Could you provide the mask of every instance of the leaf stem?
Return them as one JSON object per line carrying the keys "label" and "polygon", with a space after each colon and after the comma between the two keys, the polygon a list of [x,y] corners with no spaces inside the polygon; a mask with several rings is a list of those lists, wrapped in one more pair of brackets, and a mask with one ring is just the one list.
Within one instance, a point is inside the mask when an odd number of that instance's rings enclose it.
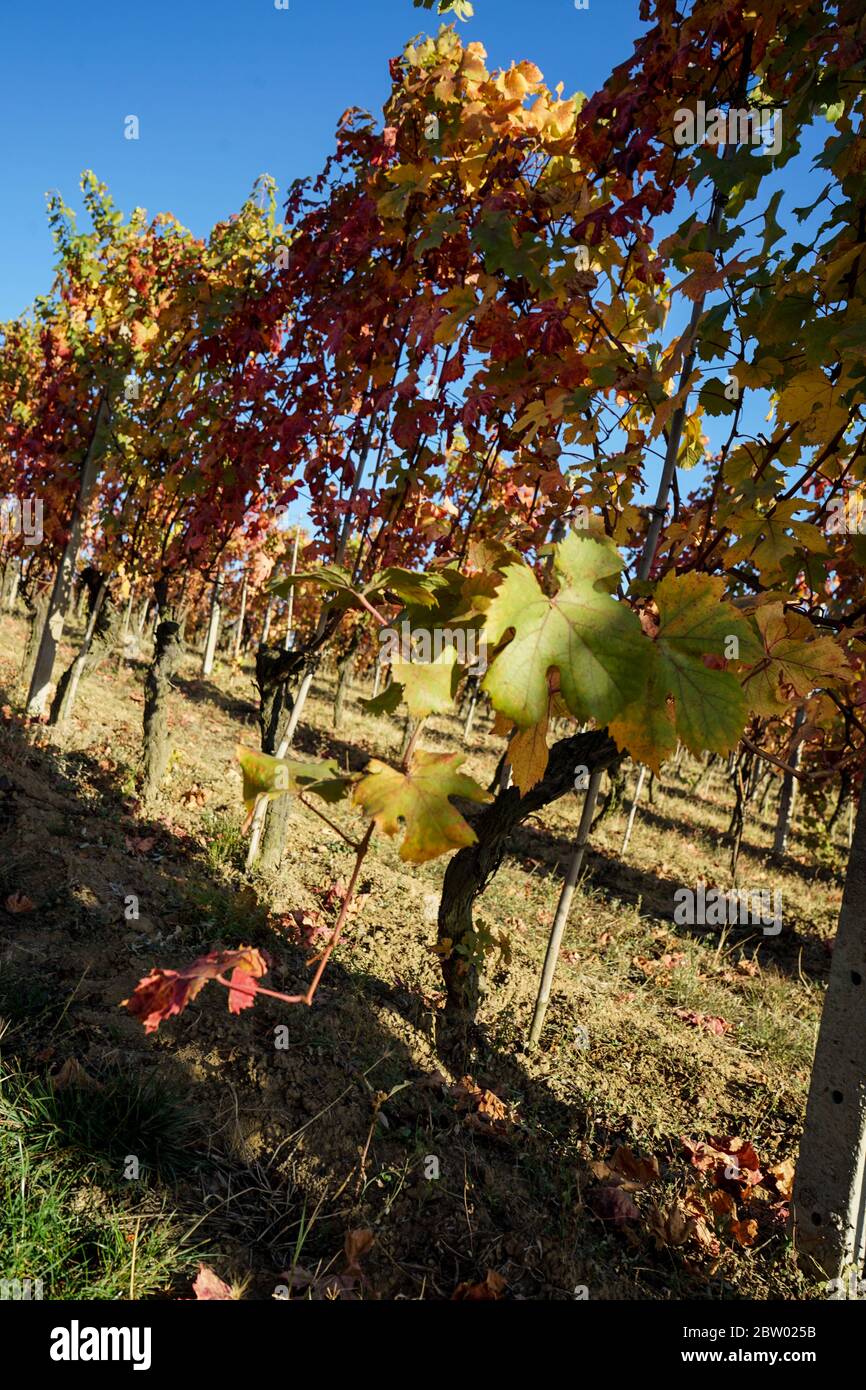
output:
{"label": "leaf stem", "polygon": [[424,726],[426,717],[422,717],[417,722],[409,740],[402,762],[402,769],[407,770],[411,761],[418,740]]}
{"label": "leaf stem", "polygon": [[214,979],[232,992],[239,993],[251,998],[255,998],[260,994],[291,1004],[308,1002],[305,995],[287,995],[283,993],[274,991],[262,986],[258,986],[253,989],[246,989],[226,979],[221,975],[215,975]]}
{"label": "leaf stem", "polygon": [[311,1004],[329,958],[339,941],[343,931],[354,894],[361,867],[369,847],[376,824],[371,821],[363,838],[357,848],[356,859],[333,934],[323,954],[303,1002]]}
{"label": "leaf stem", "polygon": [[298,797],[299,802],[325,822],[333,830],[356,852],[360,848],[360,843],[349,836],[333,821],[323,812],[300,793]]}

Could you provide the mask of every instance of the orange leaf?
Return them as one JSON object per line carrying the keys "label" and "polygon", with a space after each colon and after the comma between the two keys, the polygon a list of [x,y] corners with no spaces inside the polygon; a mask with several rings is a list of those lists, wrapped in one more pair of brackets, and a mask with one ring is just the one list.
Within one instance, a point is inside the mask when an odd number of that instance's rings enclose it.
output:
{"label": "orange leaf", "polygon": [[483,1282],[472,1284],[467,1282],[459,1284],[452,1297],[452,1301],[461,1301],[497,1300],[501,1298],[507,1286],[505,1279],[495,1271],[489,1269]]}
{"label": "orange leaf", "polygon": [[29,912],[34,910],[35,905],[31,899],[25,895],[16,891],[9,895],[6,899],[4,905],[6,911],[12,914],[20,914]]}
{"label": "orange leaf", "polygon": [[758,1228],[756,1220],[750,1219],[744,1221],[732,1221],[731,1226],[731,1234],[738,1244],[744,1247],[752,1246],[757,1236]]}

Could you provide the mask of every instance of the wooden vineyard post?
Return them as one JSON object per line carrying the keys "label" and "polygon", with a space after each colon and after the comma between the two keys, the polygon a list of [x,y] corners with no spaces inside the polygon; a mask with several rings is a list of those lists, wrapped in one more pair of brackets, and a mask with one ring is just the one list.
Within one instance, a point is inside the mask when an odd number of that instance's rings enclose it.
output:
{"label": "wooden vineyard post", "polygon": [[274,603],[274,598],[271,593],[268,598],[263,620],[262,630],[259,642],[260,649],[267,646],[270,633]]}
{"label": "wooden vineyard post", "polygon": [[22,562],[20,558],[14,556],[8,563],[7,569],[4,573],[0,596],[0,611],[13,613],[16,605],[22,570]]}
{"label": "wooden vineyard post", "polygon": [[646,774],[646,766],[641,764],[630,811],[620,851],[621,858],[626,854],[631,836],[638,804]]}
{"label": "wooden vineyard post", "polygon": [[[779,856],[786,854],[790,823],[796,794],[796,784],[794,774],[790,772],[784,772],[774,835],[773,854]],[[803,744],[797,742],[789,753],[787,761],[792,770],[798,768]],[[805,709],[801,706],[796,712],[793,729],[792,744],[805,720]]]}
{"label": "wooden vineyard post", "polygon": [[133,605],[134,607],[135,586],[131,585],[125,609],[119,639],[119,649],[122,653],[128,642],[130,633]]}
{"label": "wooden vineyard post", "polygon": [[479,695],[479,687],[475,683],[470,696],[468,710],[464,724],[463,733],[463,743],[467,743],[472,731]]}
{"label": "wooden vineyard post", "polygon": [[216,579],[213,586],[209,622],[202,668],[202,677],[209,677],[213,670],[221,617],[221,602],[223,586],[223,577],[221,573]]}
{"label": "wooden vineyard post", "polygon": [[812,1073],[803,1138],[796,1168],[792,1214],[797,1249],[830,1279],[859,1278],[866,1253],[866,971],[866,783],[860,799]]}
{"label": "wooden vineyard post", "polygon": [[[293,650],[295,637],[293,625],[295,589],[293,585],[289,590],[287,614],[287,627],[284,642],[284,651]],[[297,571],[297,565],[300,536],[300,527],[298,527],[295,534],[290,574],[295,575]]]}
{"label": "wooden vineyard post", "polygon": [[[88,663],[94,639],[108,594],[108,581],[103,577],[93,604],[81,646],[72,664],[62,675],[57,685],[49,714],[49,724],[62,726],[69,720],[74,707],[80,682]],[[110,632],[107,636],[110,643]]]}
{"label": "wooden vineyard post", "polygon": [[540,985],[530,1030],[528,1047],[533,1048],[538,1042],[548,1006],[554,976],[570,907],[582,865],[599,790],[603,770],[598,770],[591,773],[583,805],[575,847],[568,868],[565,882],[560,896],[550,934]]}

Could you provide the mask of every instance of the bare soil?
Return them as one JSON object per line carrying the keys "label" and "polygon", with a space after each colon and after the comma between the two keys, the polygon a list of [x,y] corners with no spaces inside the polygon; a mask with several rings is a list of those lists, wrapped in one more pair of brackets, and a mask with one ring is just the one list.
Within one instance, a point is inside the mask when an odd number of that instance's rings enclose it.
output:
{"label": "bare soil", "polygon": [[[478,911],[491,939],[482,1022],[487,1045],[473,1077],[452,1075],[435,1051],[434,1020],[444,997],[433,943],[443,863],[409,870],[390,841],[375,837],[360,908],[310,1010],[266,1000],[234,1017],[218,985],[149,1037],[120,1004],[151,966],[178,967],[213,947],[255,943],[271,953],[271,986],[290,991],[306,982],[310,952],[292,941],[288,913],[314,912],[325,927],[337,915],[332,888],[350,869],[351,849],[300,804],[293,807],[286,861],[278,875],[247,877],[236,743],[259,746],[251,667],[220,664],[207,682],[193,653],[182,664],[171,700],[172,756],[163,792],[145,817],[137,800],[145,666],[111,660],[83,684],[72,726],[61,736],[23,720],[15,676],[27,633],[21,620],[5,617],[0,628],[0,865],[0,1013],[8,1022],[2,1057],[32,1075],[52,1076],[72,1058],[97,1085],[108,1075],[158,1079],[194,1120],[188,1172],[127,1182],[107,1146],[104,1177],[135,1213],[182,1228],[224,1280],[242,1282],[246,1297],[452,1298],[460,1286],[482,1285],[502,1297],[655,1299],[820,1297],[797,1270],[778,1199],[754,1202],[758,1234],[744,1247],[721,1222],[712,1245],[694,1231],[679,1241],[672,1216],[701,1178],[682,1142],[732,1135],[751,1141],[765,1169],[795,1156],[841,888],[838,878],[817,868],[797,826],[784,864],[770,864],[771,822],[751,814],[740,863],[741,886],[782,888],[785,926],[778,937],[675,926],[672,892],[701,878],[728,887],[730,788],[718,774],[696,795],[697,763],[670,767],[639,814],[625,863],[619,854],[627,807],[600,823],[573,908],[541,1046],[529,1056],[525,1043],[547,937],[580,810],[579,795],[560,802],[522,828]],[[338,735],[331,728],[334,681],[324,676],[315,684],[295,748],[352,766],[397,753],[402,726],[365,715],[357,703],[371,679],[357,674]],[[465,768],[487,786],[502,747],[479,718]],[[622,1185],[623,1154],[657,1160],[659,1176]],[[460,748],[458,722],[433,720],[424,746]],[[353,1265],[344,1252],[348,1232],[371,1231],[371,1247]],[[189,1296],[189,1270],[180,1263],[161,1296]],[[606,1163],[637,1213],[616,1210]]]}

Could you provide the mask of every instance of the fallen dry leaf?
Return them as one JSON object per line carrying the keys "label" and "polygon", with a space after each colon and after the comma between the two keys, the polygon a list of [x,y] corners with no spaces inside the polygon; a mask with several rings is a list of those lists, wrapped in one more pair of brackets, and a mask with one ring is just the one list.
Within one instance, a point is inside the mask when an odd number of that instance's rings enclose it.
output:
{"label": "fallen dry leaf", "polygon": [[693,1191],[686,1196],[684,1203],[685,1209],[691,1218],[693,1225],[692,1234],[694,1239],[705,1253],[714,1257],[719,1254],[720,1246],[717,1238],[707,1217],[707,1213],[699,1193]]}
{"label": "fallen dry leaf", "polygon": [[506,1280],[494,1270],[488,1270],[483,1281],[475,1284],[466,1282],[459,1284],[452,1296],[452,1301],[484,1301],[497,1300],[501,1298],[507,1286]]}
{"label": "fallen dry leaf", "polygon": [[16,891],[9,895],[6,899],[4,905],[6,911],[12,914],[23,914],[34,910],[35,905],[31,899],[26,895]]}
{"label": "fallen dry leaf", "polygon": [[508,1111],[506,1106],[492,1091],[484,1090],[481,1094],[478,1104],[478,1113],[484,1115],[493,1120],[504,1120],[508,1118]]}
{"label": "fallen dry leaf", "polygon": [[727,1192],[721,1189],[716,1189],[710,1193],[709,1200],[711,1208],[715,1214],[723,1217],[730,1216],[736,1216],[736,1204],[733,1197]]}
{"label": "fallen dry leaf", "polygon": [[731,1234],[738,1244],[744,1247],[750,1246],[754,1243],[758,1230],[757,1220],[749,1219],[744,1221],[735,1220],[731,1222]]}
{"label": "fallen dry leaf", "polygon": [[795,1169],[794,1159],[787,1159],[767,1169],[767,1176],[774,1180],[777,1194],[786,1201],[792,1198]]}
{"label": "fallen dry leaf", "polygon": [[333,929],[322,922],[317,912],[303,909],[296,909],[278,915],[275,919],[276,928],[282,931],[290,941],[308,948],[327,944],[333,936]]}
{"label": "fallen dry leaf", "polygon": [[152,850],[156,842],[156,836],[147,836],[139,837],[125,836],[125,844],[128,851],[132,852],[145,854]]}
{"label": "fallen dry leaf", "polygon": [[649,1158],[639,1158],[628,1147],[620,1146],[609,1161],[597,1160],[589,1164],[590,1170],[597,1179],[612,1186],[620,1186],[626,1191],[636,1191],[659,1179],[660,1173],[658,1161],[654,1156]]}
{"label": "fallen dry leaf", "polygon": [[587,1197],[587,1202],[594,1214],[602,1220],[618,1227],[624,1227],[628,1222],[638,1220],[641,1212],[621,1185],[606,1184],[590,1191]]}
{"label": "fallen dry leaf", "polygon": [[194,783],[188,790],[181,795],[180,800],[183,805],[188,806],[194,805],[200,807],[204,805],[207,798],[207,794],[203,788],[198,783]]}
{"label": "fallen dry leaf", "polygon": [[695,1028],[699,1028],[716,1036],[723,1036],[731,1031],[732,1025],[721,1017],[703,1014],[692,1010],[680,1009],[674,1009],[674,1015]]}
{"label": "fallen dry leaf", "polygon": [[683,1136],[682,1142],[690,1157],[692,1166],[708,1176],[712,1174],[713,1182],[735,1195],[742,1195],[743,1190],[755,1187],[761,1182],[763,1177],[756,1152],[749,1142],[738,1137],[711,1137],[707,1141],[695,1143]]}
{"label": "fallen dry leaf", "polygon": [[360,1259],[368,1253],[374,1242],[374,1233],[366,1228],[359,1228],[347,1232],[344,1244],[344,1249],[347,1265],[347,1273],[355,1274],[360,1272],[359,1265]]}
{"label": "fallen dry leaf", "polygon": [[757,977],[760,973],[760,965],[753,959],[741,959],[736,964],[735,968],[737,973],[749,977]]}
{"label": "fallen dry leaf", "polygon": [[193,1284],[193,1291],[197,1301],[216,1300],[234,1300],[235,1296],[230,1286],[218,1277],[213,1270],[201,1263],[199,1267],[199,1272]]}
{"label": "fallen dry leaf", "polygon": [[675,1202],[671,1207],[664,1211],[657,1207],[653,1208],[649,1220],[649,1227],[658,1247],[669,1246],[677,1247],[685,1244],[695,1234],[695,1224],[694,1219],[681,1203]]}
{"label": "fallen dry leaf", "polygon": [[100,1083],[90,1076],[76,1058],[68,1057],[56,1073],[50,1077],[51,1084],[56,1091],[72,1088],[96,1090],[102,1090]]}
{"label": "fallen dry leaf", "polygon": [[645,1158],[636,1156],[632,1150],[626,1146],[619,1146],[615,1152],[610,1164],[612,1171],[636,1187],[649,1185],[660,1178],[659,1162],[655,1156]]}
{"label": "fallen dry leaf", "polygon": [[487,1134],[499,1139],[506,1139],[516,1123],[508,1107],[493,1091],[479,1087],[471,1076],[464,1076],[458,1083],[450,1088],[450,1093],[455,1101],[457,1110],[464,1113],[464,1125],[477,1132]]}

